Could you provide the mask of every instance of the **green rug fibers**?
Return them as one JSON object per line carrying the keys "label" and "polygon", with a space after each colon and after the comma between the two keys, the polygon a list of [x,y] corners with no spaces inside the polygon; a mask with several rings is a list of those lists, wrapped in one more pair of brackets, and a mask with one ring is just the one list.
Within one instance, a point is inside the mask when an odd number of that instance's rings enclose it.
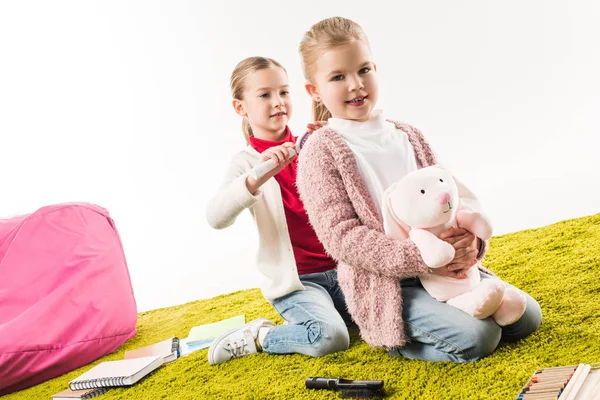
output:
{"label": "green rug fibers", "polygon": [[[494,237],[485,264],[506,280],[528,292],[540,302],[545,320],[539,331],[518,343],[502,344],[490,357],[478,362],[467,364],[437,363],[392,358],[383,350],[371,348],[360,339],[356,330],[351,331],[351,347],[347,351],[319,358],[312,358],[300,355],[253,355],[217,366],[210,366],[207,361],[207,349],[197,352],[164,366],[132,387],[112,389],[99,398],[104,400],[119,399],[200,399],[221,398],[244,399],[337,399],[336,393],[325,391],[308,391],[304,386],[304,379],[310,376],[343,377],[355,379],[384,379],[389,398],[406,399],[511,399],[536,368],[600,361],[600,213],[593,216],[561,222],[547,227]],[[185,337],[192,326],[215,321],[243,313],[250,320],[259,317],[267,317],[279,323],[283,322],[255,288],[178,306],[140,313],[137,335],[116,352],[96,362],[121,359],[125,350],[134,349],[174,335]],[[3,400],[44,399],[67,387],[68,382],[90,368],[89,365],[32,388],[6,396]]]}

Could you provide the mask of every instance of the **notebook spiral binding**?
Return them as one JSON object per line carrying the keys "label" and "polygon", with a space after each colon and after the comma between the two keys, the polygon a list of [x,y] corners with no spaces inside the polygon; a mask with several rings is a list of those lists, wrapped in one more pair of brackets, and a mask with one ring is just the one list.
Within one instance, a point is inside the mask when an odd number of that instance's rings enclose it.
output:
{"label": "notebook spiral binding", "polygon": [[123,386],[124,382],[127,377],[121,376],[123,377],[115,377],[87,380],[71,383],[71,390],[80,390],[97,388],[98,386],[102,387],[115,386]]}
{"label": "notebook spiral binding", "polygon": [[102,394],[106,393],[108,389],[106,388],[96,388],[95,390],[89,393],[88,393],[83,397],[81,398],[86,399],[90,399],[101,395]]}
{"label": "notebook spiral binding", "polygon": [[178,357],[180,356],[179,347],[179,339],[175,337],[173,340],[172,345],[172,352],[175,353],[176,351]]}

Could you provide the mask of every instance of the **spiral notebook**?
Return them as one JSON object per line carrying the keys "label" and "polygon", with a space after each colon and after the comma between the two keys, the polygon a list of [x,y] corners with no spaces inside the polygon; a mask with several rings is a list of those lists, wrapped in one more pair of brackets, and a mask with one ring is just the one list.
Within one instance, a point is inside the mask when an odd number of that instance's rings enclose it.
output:
{"label": "spiral notebook", "polygon": [[164,361],[162,356],[157,356],[145,357],[103,362],[97,365],[74,380],[68,383],[71,390],[77,390],[102,387],[133,385],[142,378],[162,365]]}
{"label": "spiral notebook", "polygon": [[173,361],[177,359],[179,354],[179,346],[180,340],[176,337],[172,337],[162,341],[145,347],[125,352],[124,357],[126,359],[138,358],[158,355],[162,356],[165,363]]}

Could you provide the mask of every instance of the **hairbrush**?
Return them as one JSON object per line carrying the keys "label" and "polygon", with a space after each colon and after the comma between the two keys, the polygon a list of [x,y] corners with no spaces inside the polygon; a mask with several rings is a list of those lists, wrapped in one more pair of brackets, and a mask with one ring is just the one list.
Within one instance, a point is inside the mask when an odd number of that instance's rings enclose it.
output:
{"label": "hairbrush", "polygon": [[306,388],[311,389],[326,389],[339,391],[341,398],[374,398],[381,397],[385,394],[383,388],[384,384],[383,380],[351,380],[340,378],[309,377],[305,380]]}
{"label": "hairbrush", "polygon": [[[275,162],[271,159],[266,161],[253,168],[250,173],[255,180],[259,180],[261,178],[276,167]],[[295,144],[294,148],[288,148],[289,157],[293,157],[298,154],[299,154],[302,148],[310,136],[312,132],[308,131],[298,137]]]}

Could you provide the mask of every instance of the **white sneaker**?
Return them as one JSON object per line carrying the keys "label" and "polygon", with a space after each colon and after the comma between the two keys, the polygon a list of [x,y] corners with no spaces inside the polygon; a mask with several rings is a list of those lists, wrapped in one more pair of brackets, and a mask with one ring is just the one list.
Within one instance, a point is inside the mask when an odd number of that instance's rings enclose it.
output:
{"label": "white sneaker", "polygon": [[214,365],[222,363],[229,360],[257,352],[256,341],[259,329],[262,327],[273,327],[274,325],[271,321],[265,318],[261,318],[250,322],[243,326],[224,333],[215,339],[209,348],[208,357],[209,364]]}

